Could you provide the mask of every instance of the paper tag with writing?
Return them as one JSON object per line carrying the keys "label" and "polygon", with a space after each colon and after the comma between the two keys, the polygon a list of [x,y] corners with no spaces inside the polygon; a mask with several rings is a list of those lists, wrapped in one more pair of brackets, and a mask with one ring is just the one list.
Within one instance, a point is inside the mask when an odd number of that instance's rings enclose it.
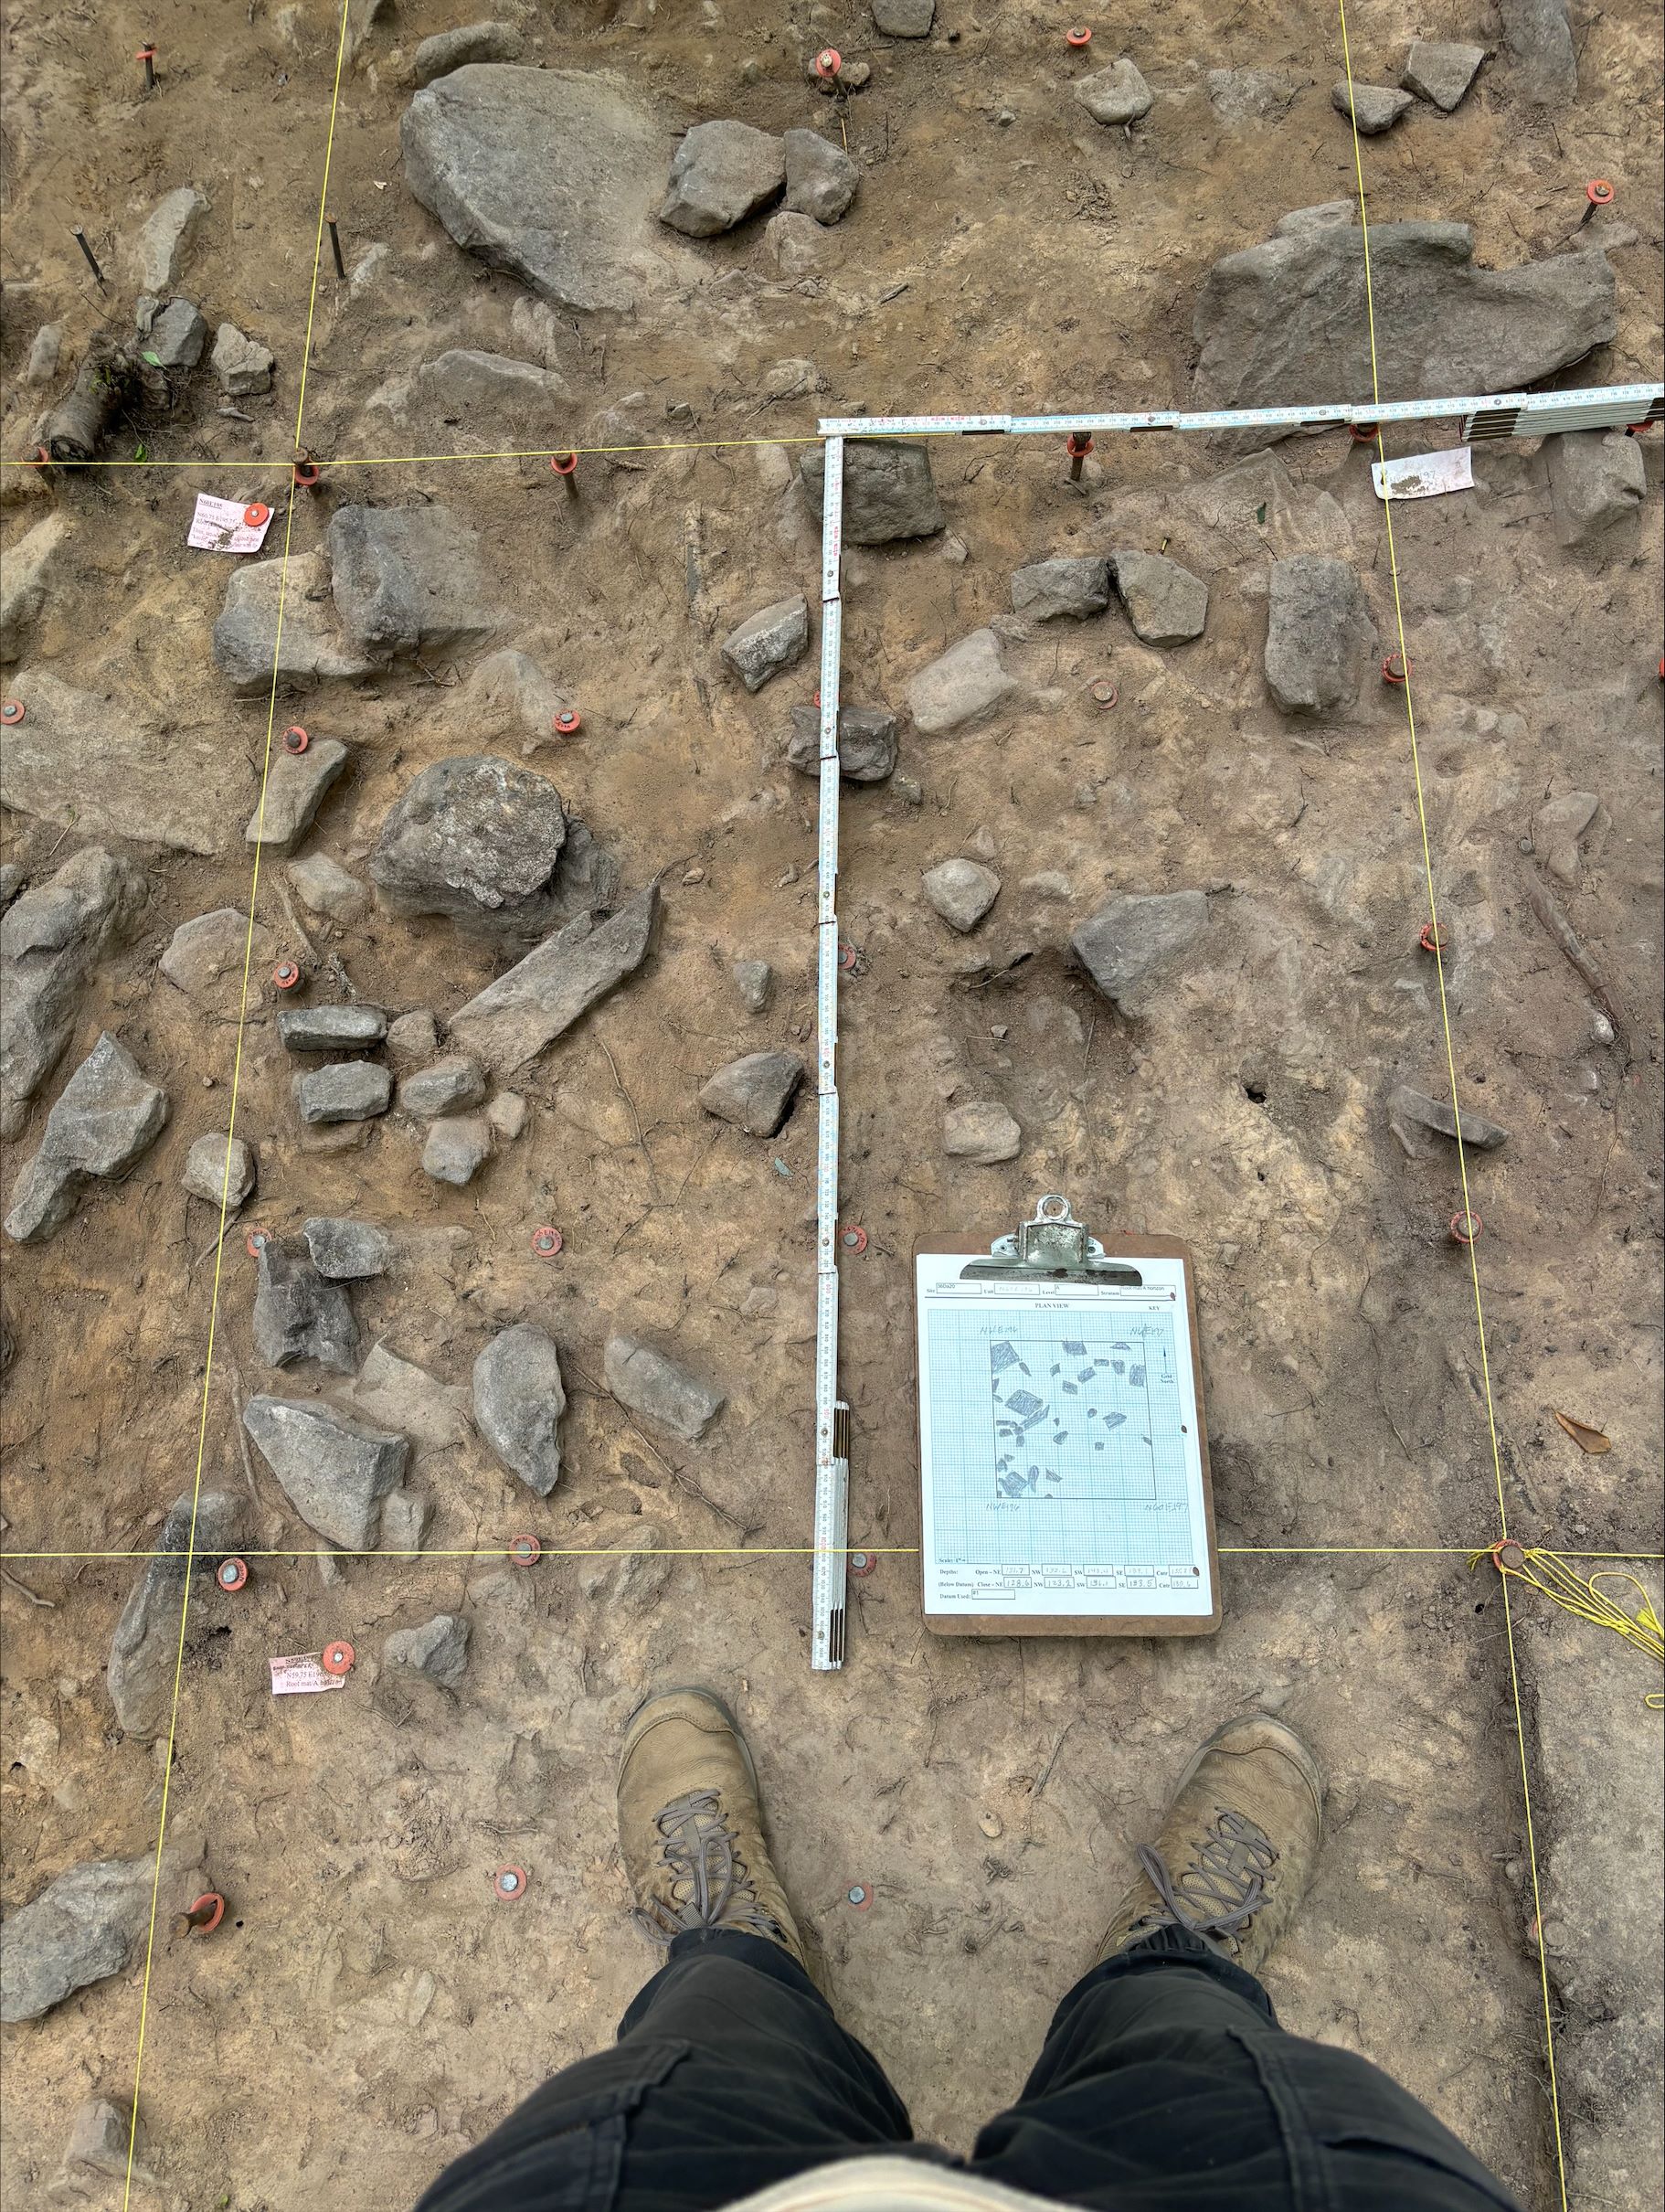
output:
{"label": "paper tag with writing", "polygon": [[323,1670],[316,1654],[303,1654],[288,1656],[274,1656],[270,1660],[272,1695],[281,1696],[341,1690],[347,1686],[345,1675],[332,1675]]}
{"label": "paper tag with writing", "polygon": [[1426,497],[1473,488],[1471,449],[1466,446],[1426,454],[1397,457],[1385,463],[1372,463],[1373,481],[1378,498],[1407,499]]}
{"label": "paper tag with writing", "polygon": [[272,517],[271,509],[263,504],[229,501],[206,494],[198,494],[187,541],[191,548],[238,554],[260,551]]}

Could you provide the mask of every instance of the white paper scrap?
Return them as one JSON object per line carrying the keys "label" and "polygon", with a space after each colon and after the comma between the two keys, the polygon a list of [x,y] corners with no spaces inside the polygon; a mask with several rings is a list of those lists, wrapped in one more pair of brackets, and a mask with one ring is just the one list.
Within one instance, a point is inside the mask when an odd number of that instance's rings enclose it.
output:
{"label": "white paper scrap", "polygon": [[1404,456],[1372,465],[1373,481],[1377,496],[1383,500],[1423,498],[1473,488],[1471,448],[1465,446],[1426,454]]}
{"label": "white paper scrap", "polygon": [[346,1676],[326,1674],[315,1654],[270,1657],[271,1690],[274,1696],[304,1694],[345,1689]]}
{"label": "white paper scrap", "polygon": [[187,541],[195,548],[239,554],[260,551],[272,518],[271,509],[264,504],[231,501],[199,493]]}

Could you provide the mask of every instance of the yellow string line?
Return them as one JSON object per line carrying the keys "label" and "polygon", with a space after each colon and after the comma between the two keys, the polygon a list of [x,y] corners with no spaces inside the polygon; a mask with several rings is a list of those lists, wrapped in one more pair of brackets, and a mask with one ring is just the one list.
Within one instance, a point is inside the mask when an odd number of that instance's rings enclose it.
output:
{"label": "yellow string line", "polygon": [[[811,1546],[560,1547],[540,1541],[539,1558],[578,1558],[620,1557],[741,1558],[753,1559],[860,1554],[874,1557],[918,1557],[920,1547],[857,1544],[829,1547]],[[309,1559],[323,1551],[335,1559],[400,1559],[445,1560],[516,1557],[511,1544],[467,1547],[341,1547],[327,1543],[245,1549],[227,1554],[244,1559]],[[1491,1554],[1491,1546],[1401,1546],[1218,1547],[1218,1557],[1310,1557],[1462,1558],[1470,1562]],[[135,1562],[188,1558],[178,1550],[0,1551],[0,1565],[49,1562]],[[1652,1563],[1665,1561],[1665,1551],[1634,1550],[1562,1552],[1560,1558]]]}
{"label": "yellow string line", "polygon": [[[265,813],[270,770],[294,501],[287,505],[280,576],[267,728],[257,814],[257,836],[251,874],[241,992],[236,1037],[220,1209],[220,1233],[217,1239],[187,1545],[183,1556],[186,1566],[173,1680],[145,1947],[122,2212],[129,2212],[136,2151],[138,2119],[159,1901],[192,1586],[197,1517],[205,1460],[214,1356],[228,1215],[232,1153],[247,1026]],[[307,324],[309,345],[317,290],[330,152],[326,144],[324,188],[321,188]],[[349,0],[342,0],[334,90],[329,124],[329,144],[333,144],[345,49]],[[305,364],[303,357],[300,403],[304,404]]]}
{"label": "yellow string line", "polygon": [[[1490,1558],[1502,1578],[1518,1579],[1574,1616],[1610,1632],[1636,1646],[1658,1664],[1665,1665],[1665,1631],[1648,1591],[1634,1573],[1610,1567],[1586,1579],[1573,1572],[1568,1559],[1581,1555],[1561,1555],[1549,1548],[1501,1544],[1473,1554],[1468,1562],[1472,1572],[1482,1558]],[[1639,1610],[1632,1614],[1597,1586],[1605,1579],[1628,1582],[1639,1601]],[[1653,1709],[1665,1709],[1665,1694],[1652,1693],[1642,1701]],[[1511,1549],[1514,1559],[1504,1557]]]}
{"label": "yellow string line", "polygon": [[[819,432],[756,437],[578,446],[556,444],[546,448],[402,455],[322,456],[318,465],[331,469],[425,465],[547,459],[572,454],[581,457],[725,450],[780,445],[822,444]],[[101,459],[43,463],[0,460],[0,469],[13,471],[121,469],[246,471],[292,466],[292,455],[264,458]],[[301,401],[303,409],[307,363],[302,362]],[[953,435],[949,432],[919,432],[918,437]],[[310,348],[312,321],[309,314],[307,344]],[[298,409],[296,448],[300,446]]]}
{"label": "yellow string line", "polygon": [[[1471,1213],[1449,1006],[1446,987],[1428,825],[1416,728],[1411,662],[1405,638],[1403,604],[1393,529],[1391,488],[1386,481],[1384,440],[1379,424],[1374,442],[1384,470],[1383,509],[1427,898],[1464,1213]],[[1532,1811],[1529,1768],[1507,1582],[1504,1579],[1504,1610],[1528,1854],[1536,1914],[1546,2059],[1562,2211],[1567,2212],[1567,2187],[1546,1951],[1543,1941],[1540,1886]],[[1370,254],[1368,213],[1345,1],[1337,0],[1358,196],[1373,404],[1380,404],[1379,362]],[[1475,1309],[1484,1398],[1502,1538],[1508,1537],[1507,1508],[1492,1389],[1476,1241],[1467,1243]]]}

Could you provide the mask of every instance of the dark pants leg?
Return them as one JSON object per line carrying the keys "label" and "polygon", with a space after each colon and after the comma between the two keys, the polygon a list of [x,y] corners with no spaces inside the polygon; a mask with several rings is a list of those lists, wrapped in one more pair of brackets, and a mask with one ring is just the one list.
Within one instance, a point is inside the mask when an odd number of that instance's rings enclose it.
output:
{"label": "dark pants leg", "polygon": [[1009,2185],[1107,2212],[1514,2212],[1513,2200],[1434,2115],[1382,2071],[1354,2054],[1285,2034],[1260,1983],[1186,1932],[1166,1929],[1089,1972],[1063,2000],[1020,2101],[981,2132],[971,2170]]}

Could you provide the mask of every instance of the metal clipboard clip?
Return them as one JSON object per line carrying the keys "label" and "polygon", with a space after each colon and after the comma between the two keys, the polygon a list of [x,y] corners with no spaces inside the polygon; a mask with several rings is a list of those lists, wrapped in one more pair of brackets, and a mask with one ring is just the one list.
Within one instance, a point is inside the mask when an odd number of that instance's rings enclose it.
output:
{"label": "metal clipboard clip", "polygon": [[988,1257],[972,1260],[960,1272],[960,1280],[1042,1279],[1087,1281],[1132,1287],[1143,1286],[1140,1271],[1125,1261],[1106,1259],[1103,1245],[1076,1218],[1066,1196],[1054,1193],[1039,1196],[1033,1218],[992,1244]]}

